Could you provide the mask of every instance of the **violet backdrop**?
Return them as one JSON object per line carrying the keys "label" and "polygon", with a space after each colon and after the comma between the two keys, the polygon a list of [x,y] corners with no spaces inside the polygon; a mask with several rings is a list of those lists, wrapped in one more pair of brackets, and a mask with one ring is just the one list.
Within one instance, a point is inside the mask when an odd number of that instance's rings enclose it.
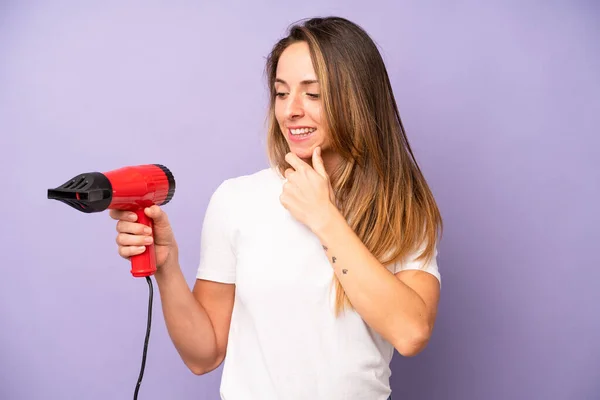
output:
{"label": "violet backdrop", "polygon": [[[145,3],[139,2],[34,2],[5,0],[0,5],[0,132],[2,196],[0,306],[0,399],[130,399],[138,376],[146,320],[147,284],[129,275],[129,264],[116,254],[115,225],[107,214],[85,215],[46,198],[46,191],[81,172],[109,170],[127,165],[162,162],[176,174],[177,192],[167,207],[180,246],[181,264],[191,286],[199,257],[201,224],[210,194],[222,180],[266,167],[264,147],[266,100],[264,61],[272,45],[293,21],[312,16],[341,15],[363,25],[381,47],[411,144],[443,212],[445,227],[439,259],[443,282],[439,317],[430,346],[415,358],[394,357],[392,382],[394,399],[498,400],[519,399],[591,400],[600,398],[600,304],[598,248],[600,160],[598,125],[600,121],[600,5],[592,1],[551,2],[403,1],[246,1]],[[193,376],[182,363],[167,335],[155,286],[154,317],[146,370],[139,399],[217,399],[221,368],[205,376]]]}

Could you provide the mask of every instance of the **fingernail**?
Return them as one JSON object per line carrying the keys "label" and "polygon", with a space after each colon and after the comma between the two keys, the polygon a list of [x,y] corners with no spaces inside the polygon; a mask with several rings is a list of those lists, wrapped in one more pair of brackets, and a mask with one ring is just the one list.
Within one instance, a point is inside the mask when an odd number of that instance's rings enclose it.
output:
{"label": "fingernail", "polygon": [[149,234],[153,233],[152,232],[151,228],[150,227],[146,227],[145,229],[144,227],[144,233]]}
{"label": "fingernail", "polygon": [[153,239],[152,237],[149,237],[145,238],[145,243],[151,244]]}
{"label": "fingernail", "polygon": [[134,213],[130,213],[128,216],[129,219],[133,221],[136,219],[137,215]]}

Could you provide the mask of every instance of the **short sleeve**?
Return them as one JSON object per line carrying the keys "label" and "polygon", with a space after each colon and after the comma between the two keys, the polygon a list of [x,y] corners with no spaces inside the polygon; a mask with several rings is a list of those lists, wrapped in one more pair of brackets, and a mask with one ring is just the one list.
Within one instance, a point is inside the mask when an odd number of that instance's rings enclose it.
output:
{"label": "short sleeve", "polygon": [[438,250],[437,245],[434,249],[434,253],[428,263],[427,258],[417,259],[425,249],[425,245],[423,245],[419,250],[412,253],[408,256],[401,262],[397,262],[394,264],[393,271],[394,274],[401,271],[406,270],[421,270],[429,273],[435,276],[441,284],[441,275],[438,266],[437,255],[438,257]]}
{"label": "short sleeve", "polygon": [[232,210],[230,205],[232,198],[228,193],[229,189],[229,181],[225,181],[213,192],[206,210],[201,233],[199,265],[197,271],[196,278],[214,281],[224,283],[235,283],[236,275],[236,257],[233,244],[233,227],[231,223],[231,216]]}

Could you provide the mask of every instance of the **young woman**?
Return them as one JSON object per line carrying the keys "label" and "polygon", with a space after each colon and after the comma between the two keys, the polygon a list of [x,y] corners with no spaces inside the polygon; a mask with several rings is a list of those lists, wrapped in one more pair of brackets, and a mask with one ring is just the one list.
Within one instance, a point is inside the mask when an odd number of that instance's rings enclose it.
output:
{"label": "young woman", "polygon": [[190,290],[179,267],[177,243],[166,214],[157,205],[145,211],[154,221],[154,232],[146,232],[131,213],[111,211],[111,216],[117,220],[119,254],[126,259],[145,250],[144,246],[154,240],[158,269],[155,276],[170,337],[185,364],[196,374],[204,374],[224,363],[220,396],[228,400],[353,400],[384,400],[391,397],[389,364],[395,349],[403,356],[414,356],[424,348],[432,334],[440,291],[440,277],[436,261],[437,245],[442,223],[436,203],[411,151],[400,118],[384,63],[373,41],[359,26],[343,18],[314,18],[291,28],[289,35],[275,45],[266,65],[271,96],[268,150],[271,167],[251,174],[225,180],[212,195],[203,224],[200,259],[195,286]]}

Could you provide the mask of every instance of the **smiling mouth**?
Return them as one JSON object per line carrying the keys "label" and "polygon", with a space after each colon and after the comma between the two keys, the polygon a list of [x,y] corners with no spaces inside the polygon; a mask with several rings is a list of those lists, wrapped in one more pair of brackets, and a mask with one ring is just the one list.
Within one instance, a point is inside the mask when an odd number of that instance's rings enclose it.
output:
{"label": "smiling mouth", "polygon": [[300,138],[300,137],[304,137],[309,135],[315,131],[316,131],[316,128],[300,128],[296,129],[289,129],[289,133],[290,132],[292,136]]}

